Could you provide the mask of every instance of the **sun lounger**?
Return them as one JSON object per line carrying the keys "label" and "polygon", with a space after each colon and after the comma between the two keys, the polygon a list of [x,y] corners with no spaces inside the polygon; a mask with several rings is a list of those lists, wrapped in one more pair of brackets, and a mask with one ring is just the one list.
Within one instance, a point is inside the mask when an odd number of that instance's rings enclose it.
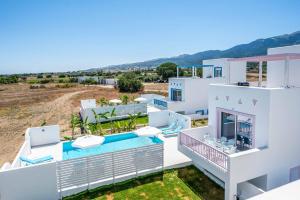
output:
{"label": "sun lounger", "polygon": [[171,130],[163,131],[163,134],[168,135],[178,133],[182,128],[182,126],[179,126],[173,130]]}
{"label": "sun lounger", "polygon": [[174,122],[172,123],[167,127],[163,128],[160,128],[160,130],[165,131],[173,129],[176,125],[176,123]]}
{"label": "sun lounger", "polygon": [[30,159],[23,156],[20,157],[20,159],[21,161],[26,163],[27,165],[30,164],[28,165],[33,164],[37,164],[53,160],[53,157],[49,155],[50,156],[46,156],[34,159]]}

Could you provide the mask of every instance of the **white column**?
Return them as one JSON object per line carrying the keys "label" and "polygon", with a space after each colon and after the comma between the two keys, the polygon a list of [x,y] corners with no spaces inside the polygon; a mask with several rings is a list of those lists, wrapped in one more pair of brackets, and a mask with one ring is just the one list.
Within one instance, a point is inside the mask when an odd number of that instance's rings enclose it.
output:
{"label": "white column", "polygon": [[[231,179],[230,178],[229,176],[225,182],[225,198],[223,199],[228,200],[236,200],[237,194],[237,183],[235,182]],[[229,173],[228,175],[230,175]]]}
{"label": "white column", "polygon": [[288,56],[285,60],[284,76],[284,87],[289,87],[289,58]]}
{"label": "white column", "polygon": [[259,64],[259,74],[258,87],[261,87],[262,85],[262,61],[260,61]]}
{"label": "white column", "polygon": [[195,72],[195,77],[197,77],[197,69],[196,67],[194,71],[195,71],[194,74]]}
{"label": "white column", "polygon": [[230,82],[230,65],[231,67],[230,63],[230,61],[228,65],[227,76],[227,84],[230,84],[231,80]]}
{"label": "white column", "polygon": [[192,66],[192,77],[194,77],[194,66]]}

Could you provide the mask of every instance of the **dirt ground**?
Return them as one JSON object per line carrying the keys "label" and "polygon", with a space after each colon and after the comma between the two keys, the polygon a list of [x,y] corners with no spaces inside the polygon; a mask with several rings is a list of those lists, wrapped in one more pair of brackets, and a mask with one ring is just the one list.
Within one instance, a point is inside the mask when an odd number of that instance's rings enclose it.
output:
{"label": "dirt ground", "polygon": [[[70,130],[69,123],[71,114],[80,112],[79,111],[80,100],[91,98],[100,99],[102,96],[108,99],[119,98],[122,94],[112,88],[96,86],[91,86],[75,85],[74,87],[66,88],[57,88],[55,85],[47,84],[46,88],[34,89],[30,89],[30,85],[26,84],[13,84],[9,85],[0,85],[0,166],[7,161],[12,161],[17,153],[24,140],[25,129],[29,127],[40,126],[45,121],[47,125],[59,124],[61,128],[61,135],[70,135]],[[133,98],[138,96],[140,94],[129,94]]]}

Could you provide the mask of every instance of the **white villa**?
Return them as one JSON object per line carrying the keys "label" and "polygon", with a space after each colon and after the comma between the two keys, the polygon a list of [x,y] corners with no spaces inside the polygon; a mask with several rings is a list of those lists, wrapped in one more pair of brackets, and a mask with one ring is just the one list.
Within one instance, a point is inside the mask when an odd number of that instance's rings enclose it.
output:
{"label": "white villa", "polygon": [[[228,59],[229,67],[236,66],[245,66],[247,62],[259,62],[259,77],[258,86],[240,86],[232,84],[213,84],[209,85],[209,123],[207,127],[196,128],[182,131],[179,135],[178,149],[193,160],[193,164],[225,188],[225,200],[246,199],[286,184],[300,178],[300,161],[299,157],[300,147],[299,121],[300,109],[300,45],[268,49],[268,55],[264,56]],[[262,61],[267,61],[267,81],[264,87],[262,83]]]}
{"label": "white villa", "polygon": [[[208,88],[209,84],[214,83],[227,83],[244,82],[246,79],[246,67],[241,67],[241,66],[229,68],[229,63],[227,58],[222,58],[220,59],[204,60],[203,65],[193,66],[177,66],[177,77],[171,78],[169,79],[168,98],[158,98],[154,99],[154,105],[161,109],[166,109],[174,111],[182,114],[189,115],[194,119],[198,114],[198,118],[202,116],[207,118],[208,110]],[[179,68],[192,68],[192,77],[179,77]],[[197,77],[197,68],[203,68],[203,78]]]}

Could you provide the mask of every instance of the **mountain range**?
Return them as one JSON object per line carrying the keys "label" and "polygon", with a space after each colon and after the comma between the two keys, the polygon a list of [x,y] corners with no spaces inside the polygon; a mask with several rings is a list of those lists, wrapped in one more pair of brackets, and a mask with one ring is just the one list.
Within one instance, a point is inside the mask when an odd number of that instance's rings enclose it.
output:
{"label": "mountain range", "polygon": [[[300,31],[296,32],[263,39],[258,39],[254,41],[247,44],[241,44],[225,50],[209,50],[200,52],[193,54],[185,54],[173,57],[165,58],[161,58],[140,62],[108,66],[100,69],[111,70],[126,70],[132,68],[154,68],[165,62],[173,62],[179,65],[186,65],[201,64],[203,60],[207,59],[222,58],[227,58],[229,57],[234,58],[252,56],[263,55],[267,54],[267,48],[286,46],[291,45],[300,44]],[[99,68],[90,69],[90,71],[100,70]]]}

